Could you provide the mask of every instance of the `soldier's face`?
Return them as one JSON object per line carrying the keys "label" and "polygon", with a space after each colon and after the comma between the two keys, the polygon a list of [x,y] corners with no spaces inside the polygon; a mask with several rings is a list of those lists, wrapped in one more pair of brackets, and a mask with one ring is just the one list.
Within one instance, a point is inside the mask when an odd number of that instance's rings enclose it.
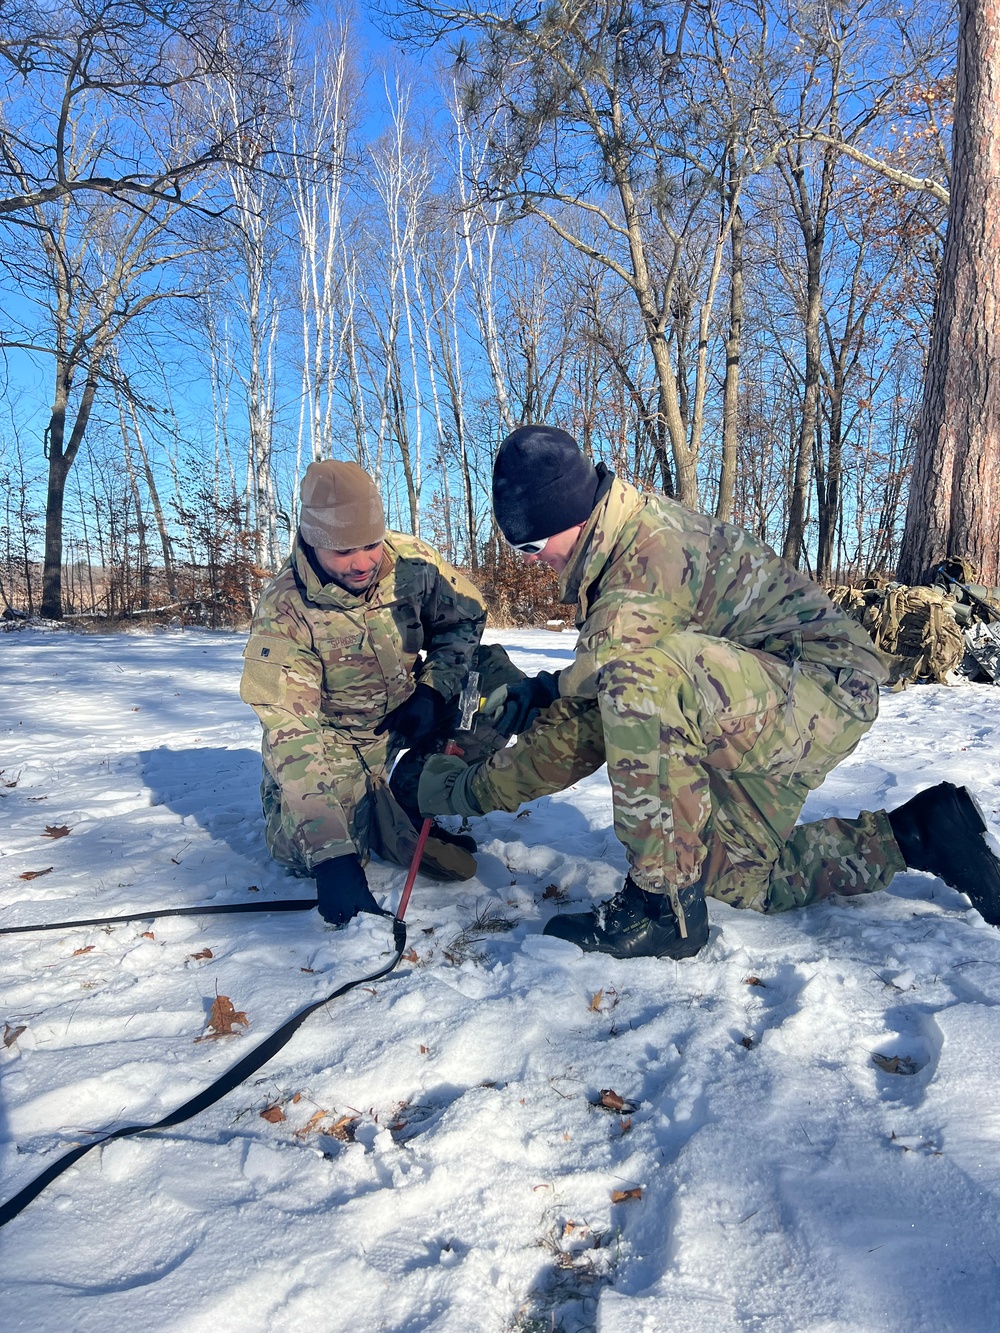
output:
{"label": "soldier's face", "polygon": [[339,585],[352,592],[357,593],[366,591],[376,579],[383,552],[383,543],[379,542],[368,546],[348,549],[343,551],[314,548],[317,561],[321,566]]}
{"label": "soldier's face", "polygon": [[528,563],[543,562],[559,574],[565,569],[571,558],[584,525],[580,524],[550,537],[542,550],[535,554],[525,554],[523,558]]}

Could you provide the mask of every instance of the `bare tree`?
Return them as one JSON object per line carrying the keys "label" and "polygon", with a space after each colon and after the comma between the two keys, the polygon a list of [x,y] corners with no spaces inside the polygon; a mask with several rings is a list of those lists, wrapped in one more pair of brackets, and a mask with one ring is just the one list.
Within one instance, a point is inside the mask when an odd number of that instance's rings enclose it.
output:
{"label": "bare tree", "polygon": [[184,209],[218,212],[206,189],[206,174],[239,145],[243,124],[214,118],[204,93],[213,78],[260,61],[271,40],[259,18],[274,6],[224,4],[217,0],[193,0],[158,8],[119,0],[78,1],[52,9],[23,4],[4,6],[0,58],[8,65],[10,94],[0,121],[0,221],[13,241],[2,261],[22,295],[48,323],[48,334],[30,314],[18,329],[9,315],[0,343],[51,358],[55,368],[52,408],[45,431],[48,477],[42,614],[61,617],[63,507],[67,477],[82,445],[96,400],[110,381],[109,355],[127,329],[176,290],[176,279],[163,277],[191,247],[176,235]]}
{"label": "bare tree", "polygon": [[[267,20],[287,7],[276,0],[176,0],[158,5],[135,0],[75,0],[44,6],[20,0],[0,5],[0,64],[7,69],[6,96],[0,119],[0,218],[10,225],[35,227],[35,210],[73,195],[92,199],[98,195],[148,210],[158,202],[177,204],[192,188],[197,195],[204,171],[227,159],[245,129],[238,121],[221,130],[213,118],[198,111],[201,90],[218,75],[258,73],[272,39]],[[85,157],[71,150],[73,127],[86,119],[94,129],[90,152]],[[186,133],[163,137],[157,131],[185,108]]]}

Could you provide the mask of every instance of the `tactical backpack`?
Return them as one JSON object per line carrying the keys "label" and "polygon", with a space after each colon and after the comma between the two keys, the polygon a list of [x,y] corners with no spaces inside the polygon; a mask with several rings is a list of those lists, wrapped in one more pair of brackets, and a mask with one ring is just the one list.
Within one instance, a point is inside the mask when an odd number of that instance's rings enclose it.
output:
{"label": "tactical backpack", "polygon": [[962,661],[965,650],[965,638],[955,616],[954,601],[940,587],[908,586],[869,579],[862,588],[838,587],[830,590],[831,599],[866,628],[877,646],[889,659],[891,685],[915,682],[947,683],[949,673],[955,671]]}

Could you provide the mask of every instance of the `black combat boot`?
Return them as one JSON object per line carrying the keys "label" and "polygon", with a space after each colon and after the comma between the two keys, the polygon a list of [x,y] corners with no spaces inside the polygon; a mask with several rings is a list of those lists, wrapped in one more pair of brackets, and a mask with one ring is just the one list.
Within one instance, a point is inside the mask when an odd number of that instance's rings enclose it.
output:
{"label": "black combat boot", "polygon": [[585,950],[606,953],[617,958],[648,957],[684,958],[697,954],[707,941],[709,932],[707,910],[704,895],[700,884],[682,891],[680,898],[685,917],[686,937],[681,934],[678,921],[668,897],[642,891],[629,875],[619,893],[587,913],[558,916],[546,923],[543,934],[568,940]]}
{"label": "black combat boot", "polygon": [[908,867],[934,874],[951,887],[967,895],[987,922],[1000,926],[1000,862],[983,837],[986,825],[977,804],[965,788],[944,782],[923,791],[887,815],[893,834]]}

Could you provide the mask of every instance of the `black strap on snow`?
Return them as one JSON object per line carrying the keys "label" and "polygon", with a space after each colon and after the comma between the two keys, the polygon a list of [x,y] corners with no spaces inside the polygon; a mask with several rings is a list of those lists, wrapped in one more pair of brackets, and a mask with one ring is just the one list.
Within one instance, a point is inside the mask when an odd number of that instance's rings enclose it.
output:
{"label": "black strap on snow", "polygon": [[193,1117],[217,1102],[265,1064],[283,1048],[306,1019],[317,1010],[356,987],[378,980],[395,969],[406,947],[406,925],[398,916],[392,920],[394,955],[390,962],[376,972],[344,984],[322,999],[305,1006],[210,1085],[169,1114],[153,1124],[124,1126],[84,1144],[79,1144],[48,1167],[0,1208],[0,1228],[14,1219],[55,1179],[92,1149],[115,1140],[174,1126]]}
{"label": "black strap on snow", "polygon": [[123,916],[88,919],[7,927],[0,927],[0,935],[43,931],[88,926],[98,926],[120,924],[133,921],[185,915],[210,915],[236,913],[303,911],[316,907],[317,898],[304,899],[278,900],[224,904],[202,905],[165,909],[154,909]]}

